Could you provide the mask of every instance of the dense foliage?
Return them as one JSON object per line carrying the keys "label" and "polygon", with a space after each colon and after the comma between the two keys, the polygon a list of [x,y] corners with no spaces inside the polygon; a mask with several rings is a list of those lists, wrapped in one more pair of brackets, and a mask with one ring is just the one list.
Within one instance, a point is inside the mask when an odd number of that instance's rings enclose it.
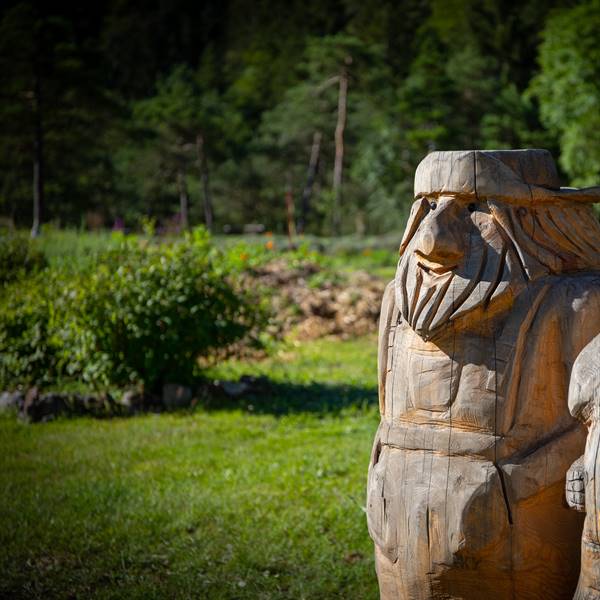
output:
{"label": "dense foliage", "polygon": [[0,286],[20,278],[28,274],[37,272],[47,266],[47,261],[43,253],[36,247],[21,236],[15,235],[7,235],[0,237]]}
{"label": "dense foliage", "polygon": [[532,87],[539,98],[542,122],[558,137],[561,149],[561,164],[576,185],[597,185],[600,168],[600,48],[598,42],[598,25],[600,21],[600,1],[585,2],[569,10],[556,13],[549,19],[540,49],[540,63],[542,68]]}
{"label": "dense foliage", "polygon": [[0,384],[12,387],[18,383],[49,384],[74,379],[96,386],[144,384],[148,389],[158,389],[166,382],[189,383],[198,369],[197,358],[224,354],[236,342],[258,336],[267,313],[253,293],[242,288],[236,275],[239,269],[213,247],[205,231],[199,229],[176,242],[155,245],[135,239],[123,239],[122,243],[99,255],[94,266],[78,272],[57,268],[47,269],[5,287],[0,307]]}
{"label": "dense foliage", "polygon": [[[332,233],[339,212],[342,232],[379,232],[397,229],[405,216],[415,165],[429,150],[476,147],[546,147],[559,157],[565,183],[595,184],[600,177],[598,42],[600,16],[599,1],[405,0],[401,2],[365,0],[254,1],[234,0],[126,2],[107,0],[85,8],[26,0],[5,3],[0,11],[0,68],[4,76],[0,103],[0,213],[22,225],[31,223],[32,164],[36,167],[46,219],[73,224],[138,226],[141,217],[156,217],[163,227],[214,221],[214,230],[256,222],[283,233],[290,199],[295,202],[295,217],[313,234]],[[334,190],[335,134],[341,104],[347,108],[341,188]],[[312,170],[308,163],[316,144],[320,152]],[[342,79],[347,83],[347,99],[341,102]]]}

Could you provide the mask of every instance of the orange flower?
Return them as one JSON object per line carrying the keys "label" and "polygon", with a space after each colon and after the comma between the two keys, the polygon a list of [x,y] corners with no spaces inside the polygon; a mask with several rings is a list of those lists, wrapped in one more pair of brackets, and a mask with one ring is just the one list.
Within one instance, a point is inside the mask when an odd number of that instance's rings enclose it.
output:
{"label": "orange flower", "polygon": [[273,250],[274,248],[274,242],[271,240],[270,240],[266,242],[265,247],[269,250]]}
{"label": "orange flower", "polygon": [[247,261],[248,257],[249,259],[249,254],[245,252],[242,252],[240,255],[240,260],[243,262]]}

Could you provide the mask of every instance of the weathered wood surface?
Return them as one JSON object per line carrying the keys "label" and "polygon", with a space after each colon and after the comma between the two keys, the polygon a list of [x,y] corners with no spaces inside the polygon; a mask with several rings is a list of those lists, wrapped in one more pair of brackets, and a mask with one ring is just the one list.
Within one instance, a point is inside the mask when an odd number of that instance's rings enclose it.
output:
{"label": "weathered wood surface", "polygon": [[569,407],[573,415],[587,425],[589,431],[584,455],[572,464],[567,476],[566,491],[568,504],[573,508],[586,513],[581,544],[581,572],[575,596],[576,600],[600,599],[600,336],[596,336],[579,355],[573,367],[569,390]]}
{"label": "weathered wood surface", "polygon": [[369,473],[367,507],[369,530],[375,543],[377,573],[383,599],[547,599],[572,597],[577,583],[583,515],[567,507],[564,497],[565,475],[585,446],[586,428],[569,413],[568,393],[572,367],[584,347],[600,332],[600,225],[582,197],[600,199],[600,191],[559,190],[555,167],[547,151],[452,152],[433,153],[418,167],[415,183],[415,201],[402,242],[397,274],[384,293],[380,323],[378,364],[381,423],[375,439]]}

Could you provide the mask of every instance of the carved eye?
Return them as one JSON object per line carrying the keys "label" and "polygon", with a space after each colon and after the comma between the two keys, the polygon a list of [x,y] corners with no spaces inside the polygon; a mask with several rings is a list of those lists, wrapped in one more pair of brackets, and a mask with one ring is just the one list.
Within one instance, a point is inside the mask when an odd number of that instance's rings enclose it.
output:
{"label": "carved eye", "polygon": [[437,203],[435,201],[431,201],[430,204],[430,208],[431,210],[435,210],[437,207]]}
{"label": "carved eye", "polygon": [[470,203],[467,207],[468,211],[472,213],[476,211],[477,209],[477,205],[474,203]]}

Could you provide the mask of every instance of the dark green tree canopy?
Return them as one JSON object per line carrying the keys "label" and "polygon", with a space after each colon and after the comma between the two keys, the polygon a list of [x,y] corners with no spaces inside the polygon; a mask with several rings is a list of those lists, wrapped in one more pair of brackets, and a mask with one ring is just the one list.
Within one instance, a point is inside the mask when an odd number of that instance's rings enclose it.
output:
{"label": "dark green tree canopy", "polygon": [[0,95],[0,215],[26,227],[31,221],[33,163],[43,163],[44,219],[79,226],[91,213],[108,225],[116,218],[133,227],[147,216],[167,223],[179,210],[185,194],[191,224],[205,221],[207,202],[212,205],[215,231],[257,222],[274,231],[284,231],[291,197],[298,217],[302,203],[308,233],[331,234],[333,211],[341,200],[341,232],[363,231],[380,232],[401,228],[409,204],[412,175],[420,159],[432,149],[546,147],[559,157],[565,184],[591,184],[600,181],[600,57],[599,52],[600,2],[473,0],[383,0],[267,1],[224,0],[157,2],[106,0],[89,7],[31,1],[7,2],[0,11],[0,66],[4,81]]}

